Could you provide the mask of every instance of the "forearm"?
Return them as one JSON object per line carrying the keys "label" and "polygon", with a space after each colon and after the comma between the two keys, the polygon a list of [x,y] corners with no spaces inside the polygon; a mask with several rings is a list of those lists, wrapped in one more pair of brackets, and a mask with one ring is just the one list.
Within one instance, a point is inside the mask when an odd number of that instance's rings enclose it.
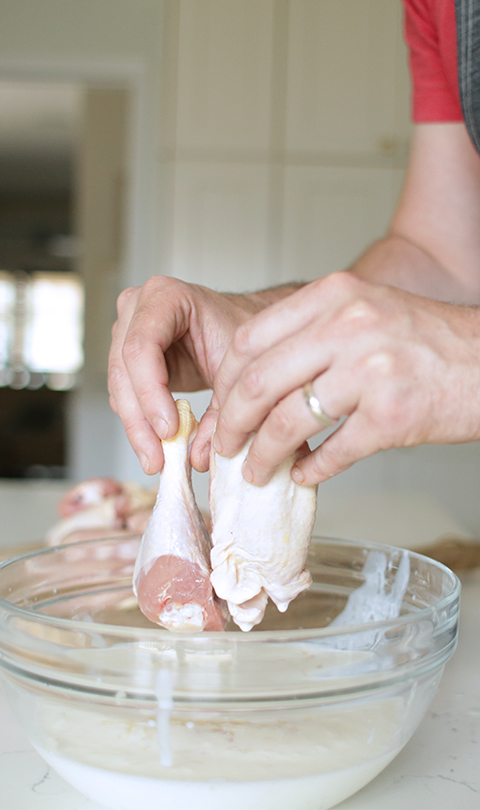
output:
{"label": "forearm", "polygon": [[480,304],[480,162],[479,158],[462,123],[418,124],[414,129],[409,165],[402,193],[391,223],[387,237],[370,248],[352,268],[355,274],[365,279],[398,287],[425,297],[466,304]]}
{"label": "forearm", "polygon": [[[449,270],[427,250],[418,245],[405,236],[392,232],[383,239],[370,246],[353,264],[349,269],[354,275],[368,281],[393,286],[418,295],[436,300],[454,303],[476,305],[480,303],[479,287],[478,283],[470,284],[464,281],[461,275]],[[242,296],[246,310],[252,315],[292,294],[308,282],[293,282]],[[479,278],[480,276],[480,256],[479,258]]]}
{"label": "forearm", "polygon": [[[371,245],[354,263],[349,269],[355,275],[365,280],[396,287],[418,295],[436,300],[462,304],[480,304],[477,287],[471,288],[461,281],[458,276],[450,272],[428,252],[405,237],[393,233]],[[251,306],[252,315],[292,294],[308,282],[297,282],[259,291],[245,296]]]}
{"label": "forearm", "polygon": [[427,251],[400,235],[392,234],[373,244],[350,268],[355,275],[369,281],[394,286],[412,293],[437,300],[465,304],[479,304],[477,291],[463,283],[459,277],[446,269]]}

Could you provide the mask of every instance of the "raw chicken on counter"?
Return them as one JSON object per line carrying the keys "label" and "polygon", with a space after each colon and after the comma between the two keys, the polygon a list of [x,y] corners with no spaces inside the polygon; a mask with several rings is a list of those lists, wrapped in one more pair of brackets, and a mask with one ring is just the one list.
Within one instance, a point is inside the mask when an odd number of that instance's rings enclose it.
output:
{"label": "raw chicken on counter", "polygon": [[134,589],[141,611],[152,621],[176,631],[222,630],[227,622],[228,614],[225,604],[215,597],[210,578],[210,539],[205,523],[196,503],[191,481],[190,448],[197,430],[198,424],[186,400],[178,400],[179,430],[174,438],[163,442],[164,466],[161,472],[157,499],[143,538],[134,572]]}
{"label": "raw chicken on counter", "polygon": [[76,485],[66,493],[59,503],[58,510],[60,521],[51,528],[46,537],[47,545],[55,545],[66,542],[140,534],[145,530],[156,498],[156,491],[147,490],[132,482],[120,482],[110,478],[93,478]]}

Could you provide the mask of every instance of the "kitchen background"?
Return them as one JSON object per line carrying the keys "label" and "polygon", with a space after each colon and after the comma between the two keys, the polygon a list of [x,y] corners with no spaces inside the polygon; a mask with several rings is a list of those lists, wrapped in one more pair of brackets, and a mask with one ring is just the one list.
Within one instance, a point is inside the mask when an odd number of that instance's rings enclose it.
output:
{"label": "kitchen background", "polygon": [[[101,475],[155,484],[143,474],[117,418],[109,409],[106,388],[107,356],[118,291],[160,272],[228,291],[252,290],[294,279],[307,281],[348,266],[367,245],[384,233],[401,186],[409,144],[409,87],[400,0],[43,0],[2,0],[0,7],[0,508],[2,516],[0,544],[39,539],[52,518],[55,502],[71,481]],[[320,487],[318,530],[399,542],[405,534],[455,532],[480,536],[480,448],[472,444],[458,447],[435,446],[383,452]],[[207,505],[207,476],[194,476],[200,504]],[[204,393],[190,397],[199,416],[209,397]],[[342,527],[332,519],[341,512]],[[363,507],[364,525],[357,521]]]}

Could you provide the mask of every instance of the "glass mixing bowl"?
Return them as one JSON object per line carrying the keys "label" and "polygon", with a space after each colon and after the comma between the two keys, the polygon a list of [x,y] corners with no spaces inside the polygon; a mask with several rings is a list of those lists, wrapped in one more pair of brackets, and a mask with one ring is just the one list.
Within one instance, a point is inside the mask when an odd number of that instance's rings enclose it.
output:
{"label": "glass mixing bowl", "polygon": [[0,667],[8,700],[33,745],[61,776],[94,801],[114,810],[184,810],[191,805],[202,810],[326,810],[364,786],[392,760],[410,738],[423,717],[456,644],[460,586],[457,577],[444,566],[428,558],[395,548],[331,539],[313,539],[308,564],[313,576],[312,588],[297,598],[284,615],[271,606],[260,628],[245,635],[230,625],[225,633],[174,634],[150,624],[139,611],[130,585],[140,538],[119,538],[63,545],[14,558],[0,565]]}

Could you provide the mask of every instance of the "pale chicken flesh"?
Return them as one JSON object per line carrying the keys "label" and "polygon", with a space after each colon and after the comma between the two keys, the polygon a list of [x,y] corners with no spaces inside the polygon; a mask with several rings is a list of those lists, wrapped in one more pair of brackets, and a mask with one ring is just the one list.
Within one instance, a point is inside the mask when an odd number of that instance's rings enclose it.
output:
{"label": "pale chicken flesh", "polygon": [[210,579],[210,539],[202,516],[196,504],[191,482],[190,448],[198,425],[187,401],[180,399],[177,403],[180,424],[178,432],[172,440],[163,442],[164,466],[161,472],[157,499],[142,540],[134,572],[134,589],[141,611],[152,621],[174,631],[222,630],[229,616],[225,604],[215,597]]}
{"label": "pale chicken flesh", "polygon": [[134,482],[120,482],[110,478],[93,478],[75,485],[64,495],[57,507],[60,519],[47,533],[46,540],[48,545],[55,545],[65,542],[73,542],[104,537],[124,536],[144,532],[156,498],[156,492],[144,489]]}
{"label": "pale chicken flesh", "polygon": [[210,507],[212,524],[211,581],[218,596],[226,600],[233,620],[242,630],[247,631],[262,621],[269,596],[281,612],[285,611],[292,600],[311,584],[311,576],[305,567],[316,511],[316,487],[298,486],[291,477],[291,469],[299,454],[291,456],[280,465],[270,482],[261,488],[248,483],[242,477],[241,468],[252,440],[233,458],[223,458],[212,450],[210,462]]}

